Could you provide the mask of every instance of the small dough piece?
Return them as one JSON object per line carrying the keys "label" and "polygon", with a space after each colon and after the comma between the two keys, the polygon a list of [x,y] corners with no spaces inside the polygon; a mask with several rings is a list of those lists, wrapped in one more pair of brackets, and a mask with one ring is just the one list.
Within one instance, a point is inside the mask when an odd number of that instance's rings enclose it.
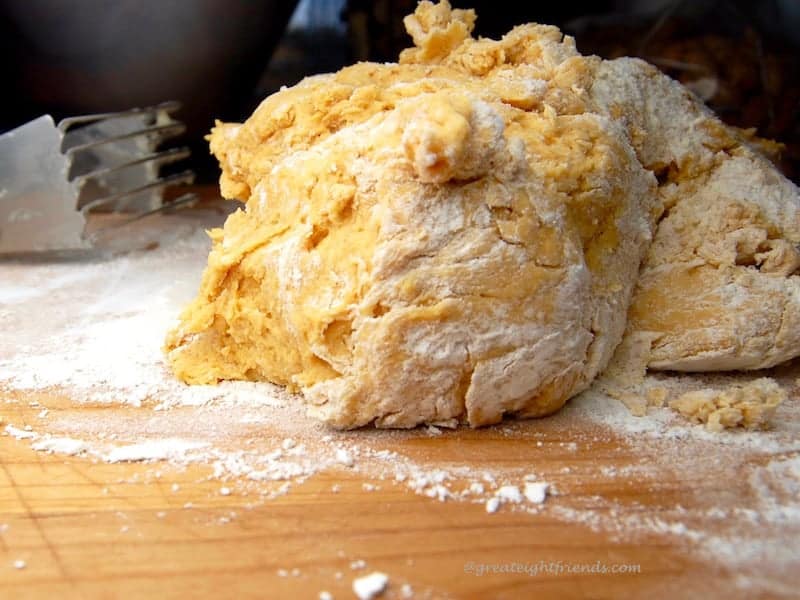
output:
{"label": "small dough piece", "polygon": [[703,389],[684,393],[678,398],[670,402],[669,406],[687,418],[698,423],[705,423],[708,431],[719,432],[726,428],[762,429],[768,427],[777,407],[787,399],[787,394],[774,379],[760,378],[742,386],[732,386],[725,390]]}
{"label": "small dough piece", "polygon": [[450,11],[449,5],[423,2],[408,23],[418,47],[403,53],[400,64],[358,64],[331,75],[313,77],[266,99],[245,124],[217,124],[209,141],[222,166],[222,194],[247,199],[246,207],[230,216],[223,228],[211,232],[213,246],[197,299],[183,313],[180,325],[168,336],[166,351],[175,374],[188,383],[213,383],[223,379],[269,380],[303,392],[312,413],[337,427],[411,427],[418,424],[455,421],[477,426],[498,422],[504,415],[539,416],[554,412],[595,378],[621,339],[636,274],[651,239],[658,206],[655,177],[641,166],[623,128],[585,105],[586,89],[598,59],[578,56],[572,40],[550,26],[520,26],[499,41],[471,39],[473,11]]}
{"label": "small dough piece", "polygon": [[668,396],[669,395],[668,390],[662,387],[650,387],[646,393],[647,406],[659,408],[664,406]]}

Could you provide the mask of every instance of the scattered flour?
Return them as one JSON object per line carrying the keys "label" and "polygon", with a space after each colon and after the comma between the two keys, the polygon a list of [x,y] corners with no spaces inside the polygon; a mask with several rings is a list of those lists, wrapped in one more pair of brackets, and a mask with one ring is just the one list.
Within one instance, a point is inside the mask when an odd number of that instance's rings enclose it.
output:
{"label": "scattered flour", "polygon": [[34,439],[39,436],[31,431],[17,428],[10,424],[9,424],[4,429],[5,433],[19,440],[28,439]]}
{"label": "scattered flour", "polygon": [[[779,583],[797,566],[800,551],[800,424],[798,361],[772,374],[787,392],[787,399],[775,408],[774,427],[767,431],[709,431],[703,424],[692,425],[668,407],[666,400],[691,391],[751,381],[750,375],[648,375],[649,392],[637,418],[621,403],[594,387],[570,401],[562,412],[542,421],[508,422],[486,431],[485,445],[501,456],[503,439],[526,441],[527,455],[518,468],[496,466],[476,444],[464,447],[458,461],[440,459],[434,449],[465,432],[448,432],[448,423],[410,431],[375,431],[333,432],[306,416],[299,399],[267,383],[224,382],[217,386],[187,386],[174,379],[164,365],[161,350],[163,337],[185,302],[194,295],[207,254],[206,222],[178,227],[165,215],[163,227],[176,229],[172,238],[153,250],[78,262],[0,263],[0,403],[36,407],[35,430],[5,413],[3,433],[39,451],[111,462],[140,461],[208,465],[220,495],[241,490],[262,501],[279,497],[318,472],[332,469],[380,482],[380,486],[397,485],[435,501],[476,503],[476,510],[539,513],[602,531],[623,542],[658,534],[690,545],[702,559],[742,571],[738,584],[780,593]],[[618,480],[657,498],[664,479],[694,482],[675,500],[665,499],[657,512],[623,499],[585,495],[585,482]],[[560,468],[538,473],[537,452],[560,453]],[[729,498],[723,502],[726,491],[702,482],[722,473],[735,473]],[[626,464],[609,455],[609,447],[625,445]],[[74,408],[50,405],[45,398],[72,399]],[[577,452],[593,453],[597,449],[596,461],[574,461]],[[344,482],[331,485],[332,494],[343,489]],[[362,585],[380,583],[382,575]]]}
{"label": "scattered flour", "polygon": [[517,504],[522,502],[523,497],[518,487],[514,485],[504,485],[497,490],[495,497],[499,499],[503,503],[513,503]]}
{"label": "scattered flour", "polygon": [[67,455],[71,456],[80,454],[88,449],[88,445],[83,441],[70,438],[54,437],[47,435],[30,446],[35,450]]}
{"label": "scattered flour", "polygon": [[180,439],[167,439],[163,440],[150,440],[139,443],[115,447],[100,456],[107,463],[126,462],[151,461],[174,459],[181,459],[186,460],[191,456],[190,451],[206,447],[208,444]]}

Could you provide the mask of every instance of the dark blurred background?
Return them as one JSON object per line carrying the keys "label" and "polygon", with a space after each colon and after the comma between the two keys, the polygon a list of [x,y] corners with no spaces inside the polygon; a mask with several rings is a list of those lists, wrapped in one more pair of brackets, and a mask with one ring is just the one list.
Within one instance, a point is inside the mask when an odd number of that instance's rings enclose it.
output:
{"label": "dark blurred background", "polygon": [[[257,0],[0,0],[0,49],[3,57],[4,107],[0,114],[0,132],[49,111],[55,118],[141,106],[176,99],[184,104],[177,116],[189,125],[185,140],[193,149],[193,166],[204,181],[214,181],[218,173],[203,139],[215,119],[244,120],[265,96],[310,74],[335,70],[357,60],[393,61],[409,42],[401,18],[414,10],[416,0],[307,0],[280,2]],[[580,52],[611,58],[625,55],[638,56],[653,63],[700,95],[727,123],[756,130],[757,134],[785,144],[777,162],[787,176],[800,181],[800,0],[575,0],[514,2],[452,1],[453,6],[475,8],[478,13],[476,35],[498,38],[516,24],[533,21],[554,24],[576,37]]]}

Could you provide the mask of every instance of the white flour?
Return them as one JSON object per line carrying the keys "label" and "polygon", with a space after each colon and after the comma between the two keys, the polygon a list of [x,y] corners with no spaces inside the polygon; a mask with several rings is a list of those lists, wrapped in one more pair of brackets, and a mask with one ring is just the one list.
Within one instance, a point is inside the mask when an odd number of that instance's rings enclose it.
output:
{"label": "white flour", "polygon": [[[305,415],[301,399],[267,383],[229,382],[214,386],[187,386],[174,379],[164,365],[160,345],[183,305],[195,294],[209,245],[202,228],[220,216],[199,213],[161,218],[135,241],[144,247],[155,235],[161,239],[156,249],[78,261],[0,262],[0,405],[31,404],[30,423],[3,420],[5,433],[36,450],[109,462],[138,461],[207,465],[221,495],[245,493],[262,502],[277,497],[324,469],[360,476],[363,494],[396,484],[440,502],[472,502],[485,507],[487,520],[504,511],[540,513],[600,530],[623,542],[654,535],[669,537],[693,547],[699,557],[743,572],[736,584],[743,588],[783,593],[782,582],[797,566],[800,555],[800,415],[797,390],[792,388],[798,363],[772,373],[790,391],[790,400],[778,409],[773,431],[708,433],[703,427],[689,425],[669,409],[651,409],[646,417],[634,417],[619,403],[593,389],[573,400],[559,414],[544,420],[506,423],[486,430],[452,432],[434,427],[408,431],[331,431]],[[660,487],[672,494],[676,478],[687,483],[677,500],[667,494],[657,509],[645,510],[637,501],[584,495],[586,482],[627,481],[644,495],[658,499]],[[653,383],[671,390],[728,384],[747,375],[683,376],[653,375]],[[492,465],[489,452],[500,452],[503,439],[524,440],[532,461],[516,469]],[[437,452],[438,444],[453,435],[486,439],[465,449],[458,462]],[[729,495],[703,481],[737,477]],[[613,441],[628,448],[624,461],[603,454]],[[562,467],[548,459],[546,469],[537,469],[536,452],[562,457]],[[597,462],[571,458],[597,449]]]}
{"label": "white flour", "polygon": [[374,572],[362,577],[356,578],[353,582],[352,588],[359,600],[371,600],[382,594],[388,585],[389,579],[386,574],[379,572]]}

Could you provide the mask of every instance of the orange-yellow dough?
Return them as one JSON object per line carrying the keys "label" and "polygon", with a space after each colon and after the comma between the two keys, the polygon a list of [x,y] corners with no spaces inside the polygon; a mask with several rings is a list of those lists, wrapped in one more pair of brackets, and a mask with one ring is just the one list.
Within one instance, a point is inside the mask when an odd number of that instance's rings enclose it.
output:
{"label": "orange-yellow dough", "polygon": [[[499,41],[470,38],[475,13],[423,1],[405,24],[416,46],[402,53],[399,64],[361,63],[332,74],[311,77],[266,99],[244,124],[217,124],[209,139],[222,168],[221,192],[247,203],[211,234],[213,246],[198,296],[187,308],[165,346],[175,375],[190,383],[211,383],[226,379],[268,380],[302,392],[312,413],[336,427],[410,427],[422,423],[486,425],[505,415],[538,416],[552,413],[588,385],[605,366],[623,335],[636,278],[666,201],[676,205],[656,177],[664,166],[658,153],[648,147],[653,121],[626,117],[645,94],[635,85],[615,98],[608,62],[577,54],[573,40],[553,27],[529,24],[515,28]],[[623,68],[668,82],[636,60]],[[634,312],[636,326],[649,329],[651,324]],[[647,286],[640,286],[641,302],[650,302]],[[722,132],[728,131],[710,115],[702,114]]]}

